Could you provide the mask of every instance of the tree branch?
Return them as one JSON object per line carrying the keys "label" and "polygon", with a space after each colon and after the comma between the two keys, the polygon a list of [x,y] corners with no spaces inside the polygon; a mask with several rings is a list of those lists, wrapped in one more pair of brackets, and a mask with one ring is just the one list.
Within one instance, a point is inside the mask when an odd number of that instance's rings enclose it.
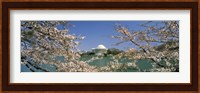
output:
{"label": "tree branch", "polygon": [[[28,64],[39,70],[41,70],[45,72],[49,72],[49,71],[38,66],[37,66],[29,61],[26,61]],[[25,60],[26,57],[23,56],[20,58]],[[28,68],[30,68],[29,65]],[[33,72],[35,72],[34,70]],[[27,64],[26,65],[27,67]],[[32,70],[31,69],[31,71],[32,71]]]}

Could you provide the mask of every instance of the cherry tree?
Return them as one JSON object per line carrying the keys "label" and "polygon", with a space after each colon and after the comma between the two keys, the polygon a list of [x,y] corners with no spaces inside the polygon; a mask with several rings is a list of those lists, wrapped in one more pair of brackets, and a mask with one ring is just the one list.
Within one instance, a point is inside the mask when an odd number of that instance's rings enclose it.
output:
{"label": "cherry tree", "polygon": [[132,31],[123,25],[117,24],[115,28],[119,35],[111,37],[116,38],[121,41],[115,44],[118,45],[123,43],[126,42],[131,42],[133,45],[133,47],[126,51],[115,56],[114,59],[116,60],[120,59],[124,57],[128,57],[129,59],[133,60],[133,63],[137,62],[137,60],[145,59],[151,61],[153,68],[148,71],[157,72],[178,72],[179,70],[179,25],[178,21],[172,21],[154,22],[150,21],[140,25],[143,29],[144,30]]}
{"label": "cherry tree", "polygon": [[[96,71],[94,67],[89,65],[85,62],[81,61],[79,61],[80,56],[77,47],[79,44],[78,40],[80,40],[84,39],[84,37],[71,34],[69,34],[69,29],[71,25],[68,22],[64,21],[22,21],[21,24],[21,64],[24,64],[27,68],[33,72],[37,70],[47,72],[49,72],[49,69],[44,67],[43,65],[49,65],[50,67],[54,67],[57,69],[54,71],[63,72],[61,71],[70,72],[87,72]],[[63,56],[64,62],[60,62],[62,61],[55,58],[59,56]],[[63,30],[59,30],[56,28],[60,25],[61,26]]]}

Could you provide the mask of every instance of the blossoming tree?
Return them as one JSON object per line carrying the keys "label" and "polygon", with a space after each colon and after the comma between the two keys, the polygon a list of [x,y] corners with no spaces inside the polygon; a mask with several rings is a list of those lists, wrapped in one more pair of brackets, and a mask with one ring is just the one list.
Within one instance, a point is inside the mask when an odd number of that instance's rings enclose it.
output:
{"label": "blossoming tree", "polygon": [[128,57],[128,58],[133,60],[133,62],[136,62],[138,60],[145,59],[151,61],[153,68],[148,71],[157,72],[178,72],[179,70],[179,25],[178,21],[172,21],[156,22],[152,22],[150,21],[140,26],[144,28],[144,30],[134,31],[132,31],[126,27],[121,25],[116,25],[116,31],[120,33],[119,35],[115,36],[112,37],[120,40],[121,41],[115,44],[118,45],[125,42],[130,42],[133,44],[133,48],[131,48],[125,52],[121,53],[115,57],[116,60],[124,57]]}
{"label": "blossoming tree", "polygon": [[[54,67],[57,69],[54,71],[63,72],[61,71],[72,72],[86,72],[95,71],[95,69],[93,66],[89,66],[86,62],[79,61],[80,56],[76,48],[79,43],[77,40],[80,40],[85,38],[81,36],[77,36],[70,34],[69,33],[69,28],[70,24],[68,22],[64,21],[22,21],[21,24],[21,64],[24,64],[27,68],[33,72],[38,71],[42,71],[47,72],[50,70],[42,65],[49,65]],[[61,62],[61,61],[55,58],[59,56],[63,56],[65,61]],[[64,30],[59,30],[58,31],[57,26],[62,25],[63,29]]]}

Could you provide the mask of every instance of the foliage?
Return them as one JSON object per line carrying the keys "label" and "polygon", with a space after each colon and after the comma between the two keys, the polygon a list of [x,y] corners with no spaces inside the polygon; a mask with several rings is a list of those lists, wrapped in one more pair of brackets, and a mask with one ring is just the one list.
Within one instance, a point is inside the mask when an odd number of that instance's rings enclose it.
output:
{"label": "foliage", "polygon": [[114,48],[111,48],[107,50],[107,54],[111,54],[115,55],[120,53],[124,51]]}

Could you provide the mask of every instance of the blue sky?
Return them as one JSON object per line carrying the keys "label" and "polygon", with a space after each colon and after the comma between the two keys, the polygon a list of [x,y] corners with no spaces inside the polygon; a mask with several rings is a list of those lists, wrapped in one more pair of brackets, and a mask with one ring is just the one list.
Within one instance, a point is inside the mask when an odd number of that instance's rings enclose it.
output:
{"label": "blue sky", "polygon": [[111,36],[119,34],[114,28],[115,24],[121,24],[127,27],[132,30],[137,30],[142,29],[139,25],[146,22],[142,21],[70,21],[70,24],[75,25],[75,27],[70,28],[70,33],[72,33],[78,35],[86,36],[86,37],[83,41],[82,39],[78,48],[81,50],[91,50],[91,48],[96,48],[99,44],[103,44],[105,47],[110,48],[116,48],[120,49],[125,50],[129,47],[133,47],[133,45],[132,44],[127,42],[117,46],[113,44],[119,42],[119,40],[112,38],[111,37]]}
{"label": "blue sky", "polygon": [[133,46],[131,43],[127,42],[117,46],[113,44],[119,42],[119,40],[112,38],[111,37],[111,36],[119,34],[114,28],[115,24],[121,24],[127,27],[131,30],[138,30],[145,29],[138,26],[141,24],[146,22],[148,21],[69,21],[70,25],[71,24],[75,26],[70,28],[70,33],[72,34],[85,36],[86,37],[85,39],[80,41],[80,44],[78,48],[81,50],[85,50],[86,51],[91,50],[91,48],[96,48],[99,44],[103,44],[105,47],[110,48],[117,48],[123,50],[125,50],[130,47],[134,47]]}

